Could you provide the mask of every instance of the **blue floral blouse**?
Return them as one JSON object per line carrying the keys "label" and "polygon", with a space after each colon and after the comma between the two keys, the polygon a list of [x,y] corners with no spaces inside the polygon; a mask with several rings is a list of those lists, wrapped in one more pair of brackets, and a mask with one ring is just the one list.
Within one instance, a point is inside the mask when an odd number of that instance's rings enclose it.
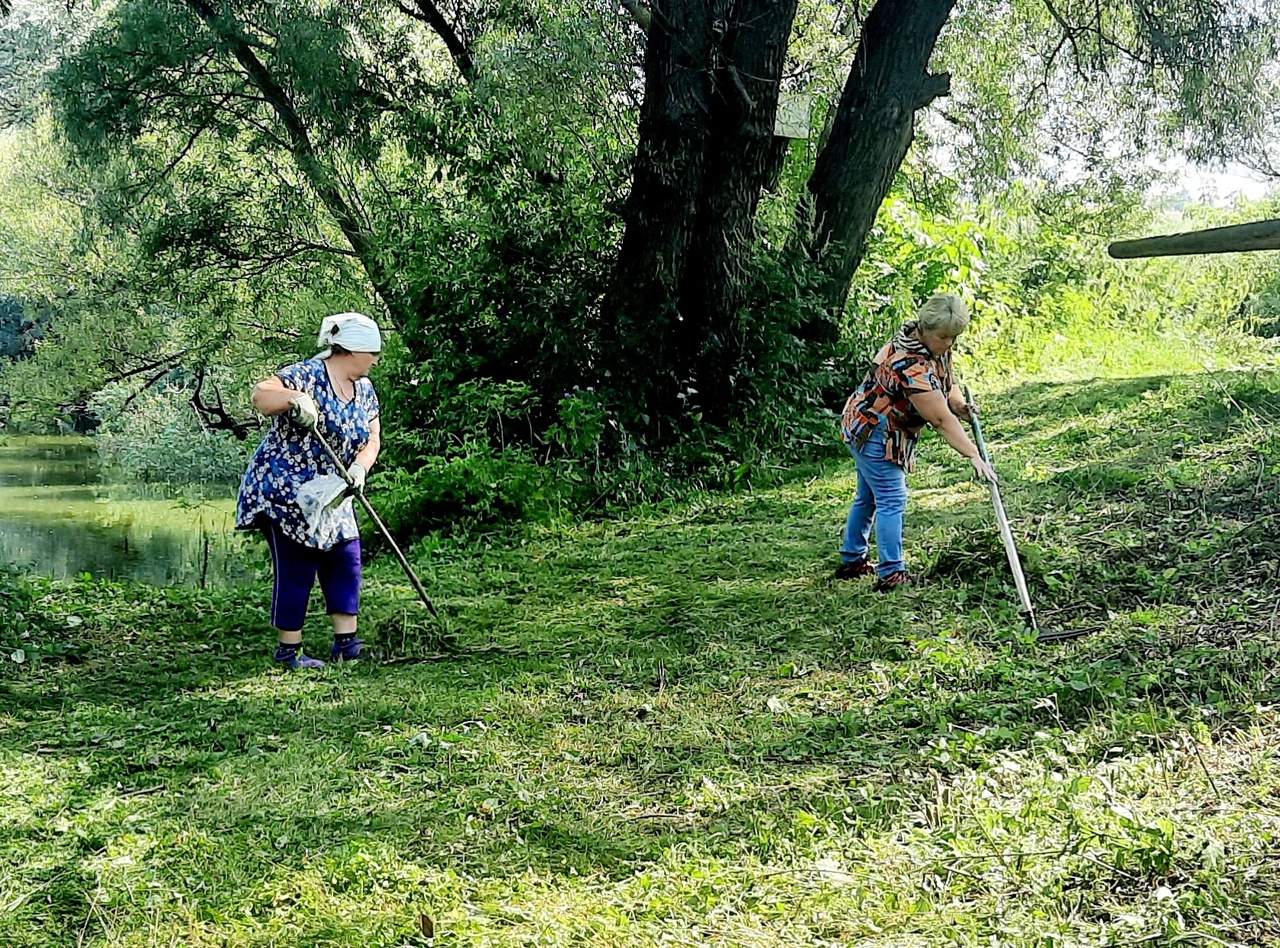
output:
{"label": "blue floral blouse", "polygon": [[[240,487],[235,524],[238,529],[252,529],[265,517],[275,521],[285,535],[299,544],[325,550],[359,535],[351,498],[346,498],[318,536],[308,536],[306,520],[295,499],[300,485],[318,476],[337,472],[315,436],[290,422],[286,413],[275,416],[271,427],[252,458]],[[379,402],[372,382],[366,377],[355,381],[353,400],[347,402],[338,395],[329,378],[324,359],[314,358],[282,368],[276,373],[287,388],[311,394],[319,409],[321,434],[347,466],[371,439],[371,423],[379,414]]]}

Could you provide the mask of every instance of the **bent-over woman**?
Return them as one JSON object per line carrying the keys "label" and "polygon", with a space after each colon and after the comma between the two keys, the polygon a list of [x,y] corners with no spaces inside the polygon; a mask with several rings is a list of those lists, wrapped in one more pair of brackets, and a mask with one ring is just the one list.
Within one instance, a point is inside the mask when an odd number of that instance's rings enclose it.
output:
{"label": "bent-over woman", "polygon": [[[877,574],[876,591],[888,592],[915,581],[906,568],[903,541],[904,518],[907,502],[907,476],[914,468],[917,441],[925,426],[933,426],[956,451],[969,460],[978,476],[995,482],[996,476],[958,421],[970,421],[977,407],[967,405],[956,382],[951,357],[952,345],[969,324],[969,312],[961,299],[953,294],[936,294],[879,350],[864,381],[845,403],[841,424],[843,438],[857,465],[858,487],[843,534],[837,578],[850,579]],[[874,522],[879,565],[869,559],[869,535]]]}

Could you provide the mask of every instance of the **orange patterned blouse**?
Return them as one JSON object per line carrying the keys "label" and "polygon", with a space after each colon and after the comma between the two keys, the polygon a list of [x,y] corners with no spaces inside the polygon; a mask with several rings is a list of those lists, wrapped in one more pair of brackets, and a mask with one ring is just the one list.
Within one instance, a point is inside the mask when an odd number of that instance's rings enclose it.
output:
{"label": "orange patterned blouse", "polygon": [[875,356],[873,365],[862,384],[847,400],[842,414],[841,429],[845,441],[863,448],[877,427],[887,421],[885,459],[909,472],[914,469],[916,441],[927,423],[909,400],[911,395],[931,391],[940,391],[946,398],[954,384],[951,353],[934,356],[921,341],[911,337],[918,323],[910,321]]}

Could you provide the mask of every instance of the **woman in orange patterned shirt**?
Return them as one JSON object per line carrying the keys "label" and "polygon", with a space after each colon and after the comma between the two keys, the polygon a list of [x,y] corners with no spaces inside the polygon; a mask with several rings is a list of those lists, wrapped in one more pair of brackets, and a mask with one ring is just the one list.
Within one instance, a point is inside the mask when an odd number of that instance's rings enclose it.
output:
{"label": "woman in orange patterned shirt", "polygon": [[[906,475],[914,469],[916,441],[927,424],[937,429],[948,443],[971,462],[977,475],[993,482],[998,478],[958,421],[970,421],[975,407],[966,404],[955,381],[950,351],[957,337],[969,326],[969,313],[963,301],[953,294],[935,294],[920,309],[915,320],[908,322],[877,354],[866,378],[845,404],[841,423],[842,435],[857,465],[858,489],[843,534],[837,578],[845,579],[878,574],[876,591],[887,592],[914,581],[906,569],[903,548],[903,523],[907,500]],[[878,567],[869,562],[869,536],[874,521],[879,558]]]}

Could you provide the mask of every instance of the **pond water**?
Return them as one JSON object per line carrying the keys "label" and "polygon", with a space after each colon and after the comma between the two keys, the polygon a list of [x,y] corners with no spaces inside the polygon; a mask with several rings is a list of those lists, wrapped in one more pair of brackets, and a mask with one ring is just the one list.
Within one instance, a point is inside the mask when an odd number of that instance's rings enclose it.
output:
{"label": "pond water", "polygon": [[251,578],[264,564],[262,554],[249,546],[246,535],[234,532],[234,486],[175,496],[173,491],[120,483],[101,468],[91,439],[71,437],[0,437],[0,565],[61,579],[86,574],[105,579],[135,579],[158,585],[210,585]]}

